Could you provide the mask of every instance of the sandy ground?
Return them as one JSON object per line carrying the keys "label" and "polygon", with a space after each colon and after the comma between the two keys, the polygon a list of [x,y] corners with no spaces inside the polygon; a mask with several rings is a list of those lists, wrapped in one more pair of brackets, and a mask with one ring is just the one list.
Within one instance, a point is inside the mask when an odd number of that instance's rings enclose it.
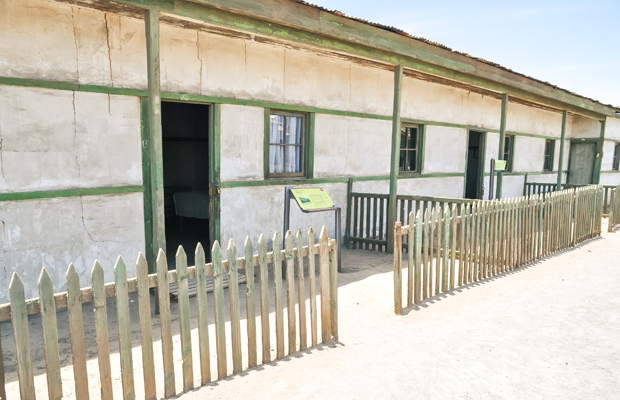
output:
{"label": "sandy ground", "polygon": [[183,400],[250,398],[286,399],[374,399],[378,398],[465,399],[616,399],[620,388],[620,235],[616,232],[509,273],[460,288],[424,303],[397,316],[392,313],[392,289],[391,256],[359,251],[345,253],[345,273],[339,275],[340,327],[340,344],[313,350],[213,384],[181,396]]}
{"label": "sandy ground", "polygon": [[[620,386],[620,295],[617,288],[620,282],[620,233],[614,233],[506,274],[462,287],[424,302],[421,306],[403,310],[401,317],[393,314],[392,255],[367,251],[343,251],[343,273],[339,274],[340,342],[308,350],[246,371],[246,340],[243,336],[244,372],[195,390],[179,397],[187,400],[207,398],[365,398],[575,398],[614,398]],[[59,311],[58,317],[64,398],[74,398],[69,335],[66,326],[66,311]],[[1,325],[8,399],[19,399],[12,330],[9,322]],[[30,327],[37,398],[47,398],[39,317],[30,317]],[[85,305],[84,312],[91,398],[100,398],[91,305]],[[115,398],[122,398],[114,301],[109,298],[108,311]],[[137,399],[143,398],[140,343],[137,301],[132,297],[132,333]],[[181,360],[176,303],[172,303],[177,393],[182,391]],[[163,393],[158,320],[155,316],[153,332],[157,369],[158,395]],[[196,319],[192,323],[195,383],[199,384],[199,376]],[[213,380],[216,373],[213,317],[210,313],[211,364]],[[272,355],[275,359],[274,316],[271,312]],[[228,366],[232,374],[232,362],[229,347]],[[191,300],[192,315],[197,310]],[[241,316],[246,314],[241,300]],[[246,332],[244,319],[240,331]],[[261,354],[259,329],[259,364]],[[214,300],[209,295],[209,307]]]}

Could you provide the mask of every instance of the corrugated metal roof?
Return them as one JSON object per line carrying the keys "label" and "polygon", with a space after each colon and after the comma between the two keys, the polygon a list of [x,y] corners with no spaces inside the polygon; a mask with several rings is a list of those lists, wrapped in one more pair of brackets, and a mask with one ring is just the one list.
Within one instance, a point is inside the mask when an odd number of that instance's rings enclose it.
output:
{"label": "corrugated metal roof", "polygon": [[620,108],[610,104],[606,104],[599,101],[573,92],[550,83],[515,71],[496,63],[452,49],[442,44],[429,40],[425,38],[412,35],[402,30],[397,28],[376,23],[359,18],[350,16],[338,10],[332,10],[301,0],[288,0],[301,4],[326,12],[345,18],[359,22],[380,29],[401,35],[414,40],[428,44],[469,58],[506,71],[522,77],[524,77],[575,96],[589,100],[599,104],[613,108],[620,112]]}

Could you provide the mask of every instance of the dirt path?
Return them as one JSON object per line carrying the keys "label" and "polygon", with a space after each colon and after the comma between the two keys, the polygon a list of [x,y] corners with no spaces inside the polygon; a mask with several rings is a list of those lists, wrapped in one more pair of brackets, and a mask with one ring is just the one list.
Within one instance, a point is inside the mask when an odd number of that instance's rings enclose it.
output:
{"label": "dirt path", "polygon": [[457,289],[397,316],[392,313],[392,291],[391,256],[361,251],[348,251],[344,255],[346,273],[340,275],[340,345],[315,349],[251,370],[181,396],[183,400],[257,398],[282,399],[326,398],[353,399],[400,398],[523,399],[615,399],[620,388],[620,233],[615,233],[510,273]]}

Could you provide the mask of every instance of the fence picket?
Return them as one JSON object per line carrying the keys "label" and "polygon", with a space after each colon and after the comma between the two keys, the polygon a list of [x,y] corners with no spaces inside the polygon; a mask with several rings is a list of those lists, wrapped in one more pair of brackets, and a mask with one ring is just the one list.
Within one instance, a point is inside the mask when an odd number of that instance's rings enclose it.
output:
{"label": "fence picket", "polygon": [[229,296],[232,351],[233,369],[233,373],[241,372],[242,368],[242,354],[241,341],[240,318],[239,292],[238,285],[237,247],[234,241],[230,239],[227,249],[228,263],[228,278],[229,286],[228,290]]}
{"label": "fence picket", "polygon": [[156,260],[158,284],[158,290],[160,313],[160,320],[161,340],[163,364],[164,376],[164,397],[169,397],[176,394],[174,367],[172,336],[171,325],[169,288],[168,275],[168,268],[166,256],[163,250],[159,248],[158,256]]}
{"label": "fence picket", "polygon": [[456,274],[456,252],[458,235],[457,234],[457,205],[453,203],[451,214],[452,216],[451,221],[451,225],[452,233],[451,231],[450,252],[450,261],[449,284],[449,290],[453,290],[455,286]]}
{"label": "fence picket", "polygon": [[303,242],[301,229],[298,229],[296,236],[297,258],[296,256],[297,273],[298,279],[297,283],[299,319],[299,321],[300,352],[307,348],[307,329],[306,306],[305,284],[304,269]]}
{"label": "fence picket", "polygon": [[449,291],[450,264],[449,266],[450,247],[450,243],[451,223],[450,225],[451,217],[451,213],[449,208],[445,206],[443,216],[443,229],[444,227],[443,237],[442,256],[443,254],[442,267],[442,292]]}
{"label": "fence picket", "polygon": [[315,237],[313,229],[310,227],[308,234],[308,245],[309,283],[309,288],[311,323],[311,338],[312,346],[317,346],[318,342],[318,325],[316,298],[316,279],[315,256]]}
{"label": "fence picket", "polygon": [[111,366],[110,361],[109,340],[106,299],[104,284],[104,272],[100,263],[95,260],[91,275],[91,282],[93,293],[93,300],[97,347],[100,385],[102,400],[112,400],[113,396],[112,389]]}
{"label": "fence picket", "polygon": [[423,273],[423,288],[422,293],[423,299],[429,298],[429,293],[433,293],[429,289],[429,277],[431,265],[430,266],[429,245],[430,217],[429,210],[430,209],[426,208],[424,213],[423,230],[423,252],[424,256]]}
{"label": "fence picket", "polygon": [[179,246],[176,255],[177,283],[178,295],[179,324],[182,362],[183,384],[183,391],[186,392],[194,388],[193,377],[193,362],[191,341],[190,311],[188,285],[189,277],[187,269],[187,256],[182,246]]}
{"label": "fence picket", "polygon": [[135,400],[135,394],[131,337],[131,321],[129,309],[126,267],[120,255],[116,262],[114,270],[115,275],[116,297],[118,333],[121,373],[121,377],[123,392],[123,398],[126,400]]}
{"label": "fence picket", "polygon": [[49,399],[53,400],[62,398],[62,382],[60,374],[60,365],[58,345],[58,334],[53,284],[52,280],[45,268],[42,268],[38,283],[39,295],[41,310],[41,318],[46,369]]}
{"label": "fence picket", "polygon": [[441,206],[436,210],[435,218],[436,224],[436,237],[437,239],[435,247],[435,294],[441,293],[442,289],[442,260],[443,262],[442,254],[443,246],[442,248],[443,238],[443,214]]}
{"label": "fence picket", "polygon": [[16,355],[18,367],[18,376],[20,392],[20,398],[23,400],[35,399],[35,390],[33,373],[32,368],[28,319],[28,315],[26,307],[24,285],[19,275],[14,271],[9,287],[9,291],[11,304],[11,313],[16,351]]}
{"label": "fence picket", "polygon": [[394,238],[395,242],[394,247],[394,264],[393,262],[394,270],[394,307],[396,315],[400,315],[402,310],[402,270],[401,266],[402,252],[402,236],[401,231],[402,225],[400,221],[396,221],[394,230],[395,230]]}
{"label": "fence picket", "polygon": [[415,248],[414,225],[415,224],[413,211],[410,211],[408,218],[409,222],[407,230],[407,236],[408,246],[407,255],[408,259],[407,268],[407,305],[408,307],[412,306],[413,302],[414,292],[413,286],[414,282],[414,258],[416,249]]}
{"label": "fence picket", "polygon": [[268,265],[267,258],[267,249],[265,236],[261,234],[258,241],[259,261],[259,274],[260,296],[261,324],[262,364],[271,362],[270,345],[269,307]]}
{"label": "fence picket", "polygon": [[246,282],[246,315],[248,342],[248,369],[257,366],[257,351],[256,328],[255,291],[253,245],[249,235],[246,237],[244,246],[245,250],[245,255],[244,262]]}
{"label": "fence picket", "polygon": [[276,305],[276,358],[279,359],[283,358],[285,354],[284,337],[283,305],[282,292],[282,272],[283,267],[281,249],[281,242],[279,234],[276,232],[273,237],[273,255],[274,277],[275,307]]}
{"label": "fence picket", "polygon": [[76,398],[87,400],[89,398],[88,381],[84,335],[83,317],[82,313],[81,294],[81,290],[79,276],[73,264],[70,264],[66,273],[67,291],[67,307],[69,319],[69,325],[74,376]]}
{"label": "fence picket", "polygon": [[290,230],[286,232],[285,239],[285,252],[286,276],[287,286],[286,290],[287,294],[287,311],[288,333],[288,348],[289,346],[288,355],[293,354],[296,350],[296,305],[295,307],[296,298],[294,272],[294,240],[293,235]]}
{"label": "fence picket", "polygon": [[321,320],[322,342],[325,344],[331,340],[331,329],[330,324],[331,320],[330,313],[330,286],[329,265],[328,242],[327,228],[323,227],[320,234],[319,243],[320,275],[321,308]]}
{"label": "fence picket", "polygon": [[196,282],[196,292],[197,314],[199,345],[199,353],[201,373],[201,385],[211,382],[210,354],[209,343],[208,320],[208,304],[206,288],[206,278],[207,274],[205,260],[205,253],[202,244],[198,243],[195,252]]}
{"label": "fence picket", "polygon": [[221,248],[218,241],[215,240],[212,247],[213,280],[214,284],[214,312],[215,322],[216,344],[218,380],[227,376],[226,338],[225,333],[224,297],[223,288],[223,269]]}
{"label": "fence picket", "polygon": [[[142,366],[145,395],[145,400],[156,400],[156,387],[154,363],[154,356],[152,336],[151,306],[149,288],[148,265],[145,257],[141,251],[136,261],[137,283],[141,340]],[[198,258],[196,258],[198,264]]]}
{"label": "fence picket", "polygon": [[[416,213],[415,222],[414,243],[415,241],[414,248],[415,263],[414,266],[414,303],[416,304],[420,303],[421,299],[421,290],[422,268],[422,228],[423,224],[421,210],[418,209]],[[410,226],[410,235],[411,233],[411,224]]]}
{"label": "fence picket", "polygon": [[338,341],[338,288],[337,284],[338,264],[338,250],[337,241],[334,239],[330,239],[330,264],[329,268],[330,296],[330,323],[332,339]]}

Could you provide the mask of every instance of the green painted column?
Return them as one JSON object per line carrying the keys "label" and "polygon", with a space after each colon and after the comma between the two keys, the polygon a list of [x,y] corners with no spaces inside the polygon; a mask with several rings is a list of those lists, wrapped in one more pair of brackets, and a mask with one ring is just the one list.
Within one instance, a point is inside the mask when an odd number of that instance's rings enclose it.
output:
{"label": "green painted column", "polygon": [[[500,132],[499,141],[498,156],[497,160],[504,160],[504,144],[506,133],[506,121],[507,113],[508,95],[503,93],[502,98],[501,109]],[[496,198],[501,200],[502,196],[503,173],[497,174],[496,191]]]}
{"label": "green painted column", "polygon": [[602,167],[603,149],[605,134],[606,124],[606,120],[600,120],[601,126],[600,137],[596,146],[596,155],[594,165],[593,180],[593,184],[599,184],[600,182],[601,171]]}
{"label": "green painted column", "polygon": [[396,65],[394,72],[394,102],[393,107],[392,130],[391,162],[390,169],[390,185],[388,203],[387,234],[387,248],[388,252],[393,252],[394,242],[394,225],[396,221],[397,211],[397,191],[399,168],[401,125],[400,116],[403,69],[403,65]]}
{"label": "green painted column", "polygon": [[567,116],[567,112],[565,109],[562,114],[562,119],[561,136],[560,143],[559,162],[558,169],[557,182],[556,191],[560,191],[562,187],[563,162],[564,154],[565,138],[566,132]]}
{"label": "green painted column", "polygon": [[[166,250],[165,235],[164,201],[163,184],[163,163],[161,109],[160,61],[159,40],[160,36],[159,27],[159,9],[151,8],[145,11],[145,26],[147,49],[148,106],[148,121],[150,145],[150,178],[151,191],[153,243],[152,248],[155,260],[158,249]],[[150,183],[145,181],[145,185]]]}

